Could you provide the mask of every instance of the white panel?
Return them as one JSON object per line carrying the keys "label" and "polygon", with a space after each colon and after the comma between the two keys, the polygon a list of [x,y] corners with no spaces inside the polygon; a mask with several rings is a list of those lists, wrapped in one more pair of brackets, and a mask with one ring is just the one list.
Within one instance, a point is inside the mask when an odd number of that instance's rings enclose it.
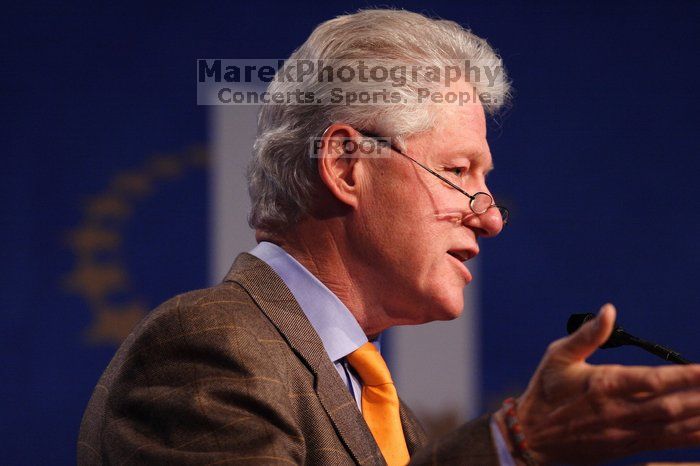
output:
{"label": "white panel", "polygon": [[[392,374],[395,379],[399,394],[428,428],[432,425],[452,422],[461,423],[476,416],[479,403],[478,330],[478,279],[475,278],[465,289],[465,308],[461,317],[452,321],[430,323],[418,326],[404,326],[393,329],[389,341],[391,345],[390,362]],[[469,266],[474,276],[478,276],[478,265],[470,260]]]}
{"label": "white panel", "polygon": [[238,253],[252,249],[255,245],[254,232],[248,225],[247,220],[250,205],[245,176],[247,166],[252,154],[252,148],[257,128],[257,114],[260,106],[244,105],[210,107],[210,203],[209,230],[210,244],[209,279],[212,284],[220,282],[228,271]]}

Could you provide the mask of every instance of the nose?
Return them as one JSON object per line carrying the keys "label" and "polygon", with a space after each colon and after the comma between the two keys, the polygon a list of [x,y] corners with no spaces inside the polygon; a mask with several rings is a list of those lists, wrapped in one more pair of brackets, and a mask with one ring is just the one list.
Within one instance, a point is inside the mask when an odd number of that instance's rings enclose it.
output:
{"label": "nose", "polygon": [[493,237],[499,234],[504,227],[503,218],[498,208],[493,206],[481,214],[476,214],[468,208],[468,213],[463,219],[463,224],[469,228],[473,229],[480,237]]}

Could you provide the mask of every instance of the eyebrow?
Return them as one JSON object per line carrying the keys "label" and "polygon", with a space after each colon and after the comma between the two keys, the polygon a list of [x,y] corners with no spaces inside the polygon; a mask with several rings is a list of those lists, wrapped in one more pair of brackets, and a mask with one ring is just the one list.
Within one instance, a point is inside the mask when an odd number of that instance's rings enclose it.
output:
{"label": "eyebrow", "polygon": [[[390,138],[381,136],[375,133],[367,131],[359,131],[363,136],[377,139],[384,138],[388,140],[389,146],[391,149],[405,156],[406,156],[405,152],[393,144]],[[459,154],[468,158],[486,159],[485,153],[479,150],[468,150],[466,151],[461,151]],[[484,169],[484,177],[489,173],[495,169],[492,158],[491,157],[491,162],[488,167]]]}
{"label": "eyebrow", "polygon": [[[482,161],[487,159],[486,153],[479,150],[467,150],[465,151],[461,151],[454,155],[468,158],[471,161]],[[486,175],[495,169],[493,161],[491,157],[488,158],[491,158],[490,164],[484,169],[484,175]]]}

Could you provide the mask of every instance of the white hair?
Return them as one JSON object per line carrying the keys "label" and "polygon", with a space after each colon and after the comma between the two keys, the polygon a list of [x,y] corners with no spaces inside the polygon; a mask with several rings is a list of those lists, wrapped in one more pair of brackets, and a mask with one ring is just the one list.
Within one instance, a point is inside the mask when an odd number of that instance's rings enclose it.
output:
{"label": "white hair", "polygon": [[478,79],[470,78],[469,82],[478,93],[487,91],[492,98],[489,102],[481,101],[485,111],[491,115],[508,100],[510,86],[500,58],[486,41],[451,21],[431,19],[419,14],[402,10],[371,9],[334,18],[319,25],[304,44],[293,53],[285,66],[294,66],[295,60],[321,60],[331,62],[337,67],[347,64],[356,67],[359,59],[369,66],[417,66],[421,71],[405,84],[391,90],[399,93],[409,103],[390,104],[343,105],[331,102],[330,95],[333,88],[342,88],[344,92],[372,92],[387,88],[386,82],[352,80],[348,82],[322,82],[315,73],[299,83],[276,79],[269,84],[268,92],[310,91],[324,103],[315,105],[267,103],[262,106],[258,121],[258,133],[254,146],[253,157],[248,170],[248,186],[252,204],[249,222],[252,228],[270,231],[280,231],[293,225],[312,209],[314,196],[320,185],[316,161],[310,154],[310,140],[319,137],[330,124],[340,121],[360,131],[365,130],[397,139],[401,145],[405,136],[432,129],[435,119],[428,102],[416,102],[419,87],[434,89],[445,84],[430,81],[424,70],[430,67],[445,69],[457,60],[475,65],[481,69],[500,70],[498,76],[487,83],[482,75]]}

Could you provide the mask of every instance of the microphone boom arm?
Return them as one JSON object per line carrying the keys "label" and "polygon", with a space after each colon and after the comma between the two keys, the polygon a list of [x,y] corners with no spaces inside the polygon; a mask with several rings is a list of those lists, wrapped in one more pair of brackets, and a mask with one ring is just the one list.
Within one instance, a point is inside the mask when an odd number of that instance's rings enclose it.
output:
{"label": "microphone boom arm", "polygon": [[[691,364],[691,362],[683,357],[677,352],[659,344],[644,340],[628,333],[621,327],[616,325],[609,339],[600,347],[604,349],[617,347],[626,345],[639,347],[665,360],[678,364]],[[596,317],[591,313],[585,313],[583,314],[572,314],[567,323],[567,330],[569,334],[572,334],[586,322]]]}

